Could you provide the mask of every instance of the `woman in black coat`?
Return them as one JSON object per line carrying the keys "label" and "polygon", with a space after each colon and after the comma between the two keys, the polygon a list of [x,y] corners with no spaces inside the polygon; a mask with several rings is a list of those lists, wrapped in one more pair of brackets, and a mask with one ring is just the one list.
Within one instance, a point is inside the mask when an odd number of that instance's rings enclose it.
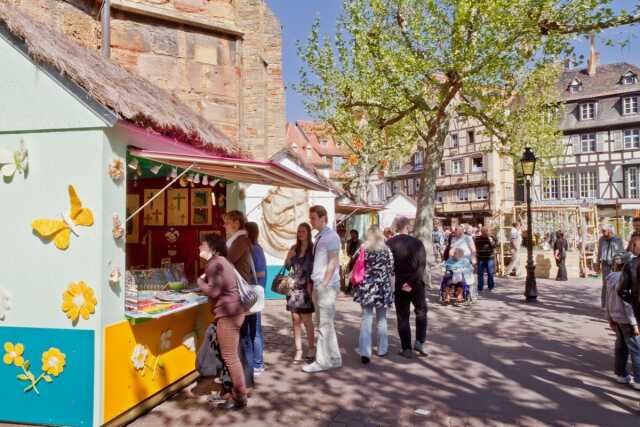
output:
{"label": "woman in black coat", "polygon": [[553,247],[554,253],[555,258],[558,269],[556,280],[559,281],[568,281],[567,273],[566,264],[565,265],[566,257],[566,253],[568,249],[568,244],[562,232],[558,231],[556,234],[556,240]]}

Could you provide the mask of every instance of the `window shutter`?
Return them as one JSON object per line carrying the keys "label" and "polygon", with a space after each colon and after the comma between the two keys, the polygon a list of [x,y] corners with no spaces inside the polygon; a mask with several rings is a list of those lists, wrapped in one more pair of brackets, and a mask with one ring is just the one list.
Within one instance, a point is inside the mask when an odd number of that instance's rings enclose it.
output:
{"label": "window shutter", "polygon": [[466,166],[467,161],[468,163],[469,158],[462,158],[460,164],[461,162],[461,174],[465,174],[468,169]]}
{"label": "window shutter", "polygon": [[466,136],[464,132],[460,132],[458,135],[459,141],[459,146],[463,146],[466,145]]}
{"label": "window shutter", "polygon": [[445,168],[445,176],[447,176],[451,174],[451,160],[446,160],[445,162],[444,160]]}
{"label": "window shutter", "polygon": [[606,142],[608,135],[609,134],[605,131],[603,132],[597,132],[596,135],[596,151],[599,152],[604,152],[608,151],[606,146]]}
{"label": "window shutter", "polygon": [[581,152],[581,143],[580,136],[578,135],[573,135],[569,138],[571,138],[573,149],[573,154],[580,154]]}
{"label": "window shutter", "polygon": [[615,151],[619,151],[624,149],[623,140],[623,131],[621,130],[614,130],[612,131],[611,132],[611,137],[613,140],[613,150]]}
{"label": "window shutter", "polygon": [[574,151],[572,143],[571,138],[570,136],[563,136],[562,141],[562,143],[565,148],[565,155],[571,155],[575,152]]}

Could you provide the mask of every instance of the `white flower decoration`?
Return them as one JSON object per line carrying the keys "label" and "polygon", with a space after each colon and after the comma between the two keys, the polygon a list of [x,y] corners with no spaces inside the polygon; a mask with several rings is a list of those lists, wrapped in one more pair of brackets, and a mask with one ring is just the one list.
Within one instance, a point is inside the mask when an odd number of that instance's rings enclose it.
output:
{"label": "white flower decoration", "polygon": [[8,311],[10,310],[10,297],[9,292],[2,288],[0,288],[0,320],[4,320]]}
{"label": "white flower decoration", "polygon": [[161,335],[160,340],[160,351],[163,352],[167,351],[171,348],[171,344],[172,330],[168,330],[164,331]]}
{"label": "white flower decoration", "polygon": [[145,346],[141,344],[137,344],[134,349],[131,359],[134,367],[137,370],[144,370],[146,360],[148,352]]}
{"label": "white flower decoration", "polygon": [[182,344],[189,350],[193,352],[196,352],[196,335],[195,331],[193,331],[188,333],[184,336],[182,340]]}

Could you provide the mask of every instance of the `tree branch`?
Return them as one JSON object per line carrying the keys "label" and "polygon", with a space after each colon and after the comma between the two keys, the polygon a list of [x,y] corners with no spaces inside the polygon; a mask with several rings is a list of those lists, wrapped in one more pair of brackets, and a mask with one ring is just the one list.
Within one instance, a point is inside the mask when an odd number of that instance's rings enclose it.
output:
{"label": "tree branch", "polygon": [[589,33],[589,32],[598,31],[613,27],[640,23],[640,13],[632,15],[617,16],[607,20],[590,24],[580,25],[570,25],[545,19],[539,21],[538,26],[542,35],[559,34],[559,35],[564,34]]}

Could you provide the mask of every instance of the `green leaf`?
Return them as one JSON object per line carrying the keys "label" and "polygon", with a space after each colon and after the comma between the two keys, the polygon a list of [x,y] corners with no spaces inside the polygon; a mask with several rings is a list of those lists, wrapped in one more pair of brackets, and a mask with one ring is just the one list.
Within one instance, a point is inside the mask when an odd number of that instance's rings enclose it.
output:
{"label": "green leaf", "polygon": [[30,367],[30,361],[28,360],[26,360],[23,365],[24,369],[24,370],[28,371]]}
{"label": "green leaf", "polygon": [[51,377],[48,375],[44,375],[43,378],[46,382],[51,383],[53,381]]}
{"label": "green leaf", "polygon": [[21,374],[17,375],[17,377],[18,379],[23,381],[27,381],[29,380],[27,376],[28,375],[22,374]]}

